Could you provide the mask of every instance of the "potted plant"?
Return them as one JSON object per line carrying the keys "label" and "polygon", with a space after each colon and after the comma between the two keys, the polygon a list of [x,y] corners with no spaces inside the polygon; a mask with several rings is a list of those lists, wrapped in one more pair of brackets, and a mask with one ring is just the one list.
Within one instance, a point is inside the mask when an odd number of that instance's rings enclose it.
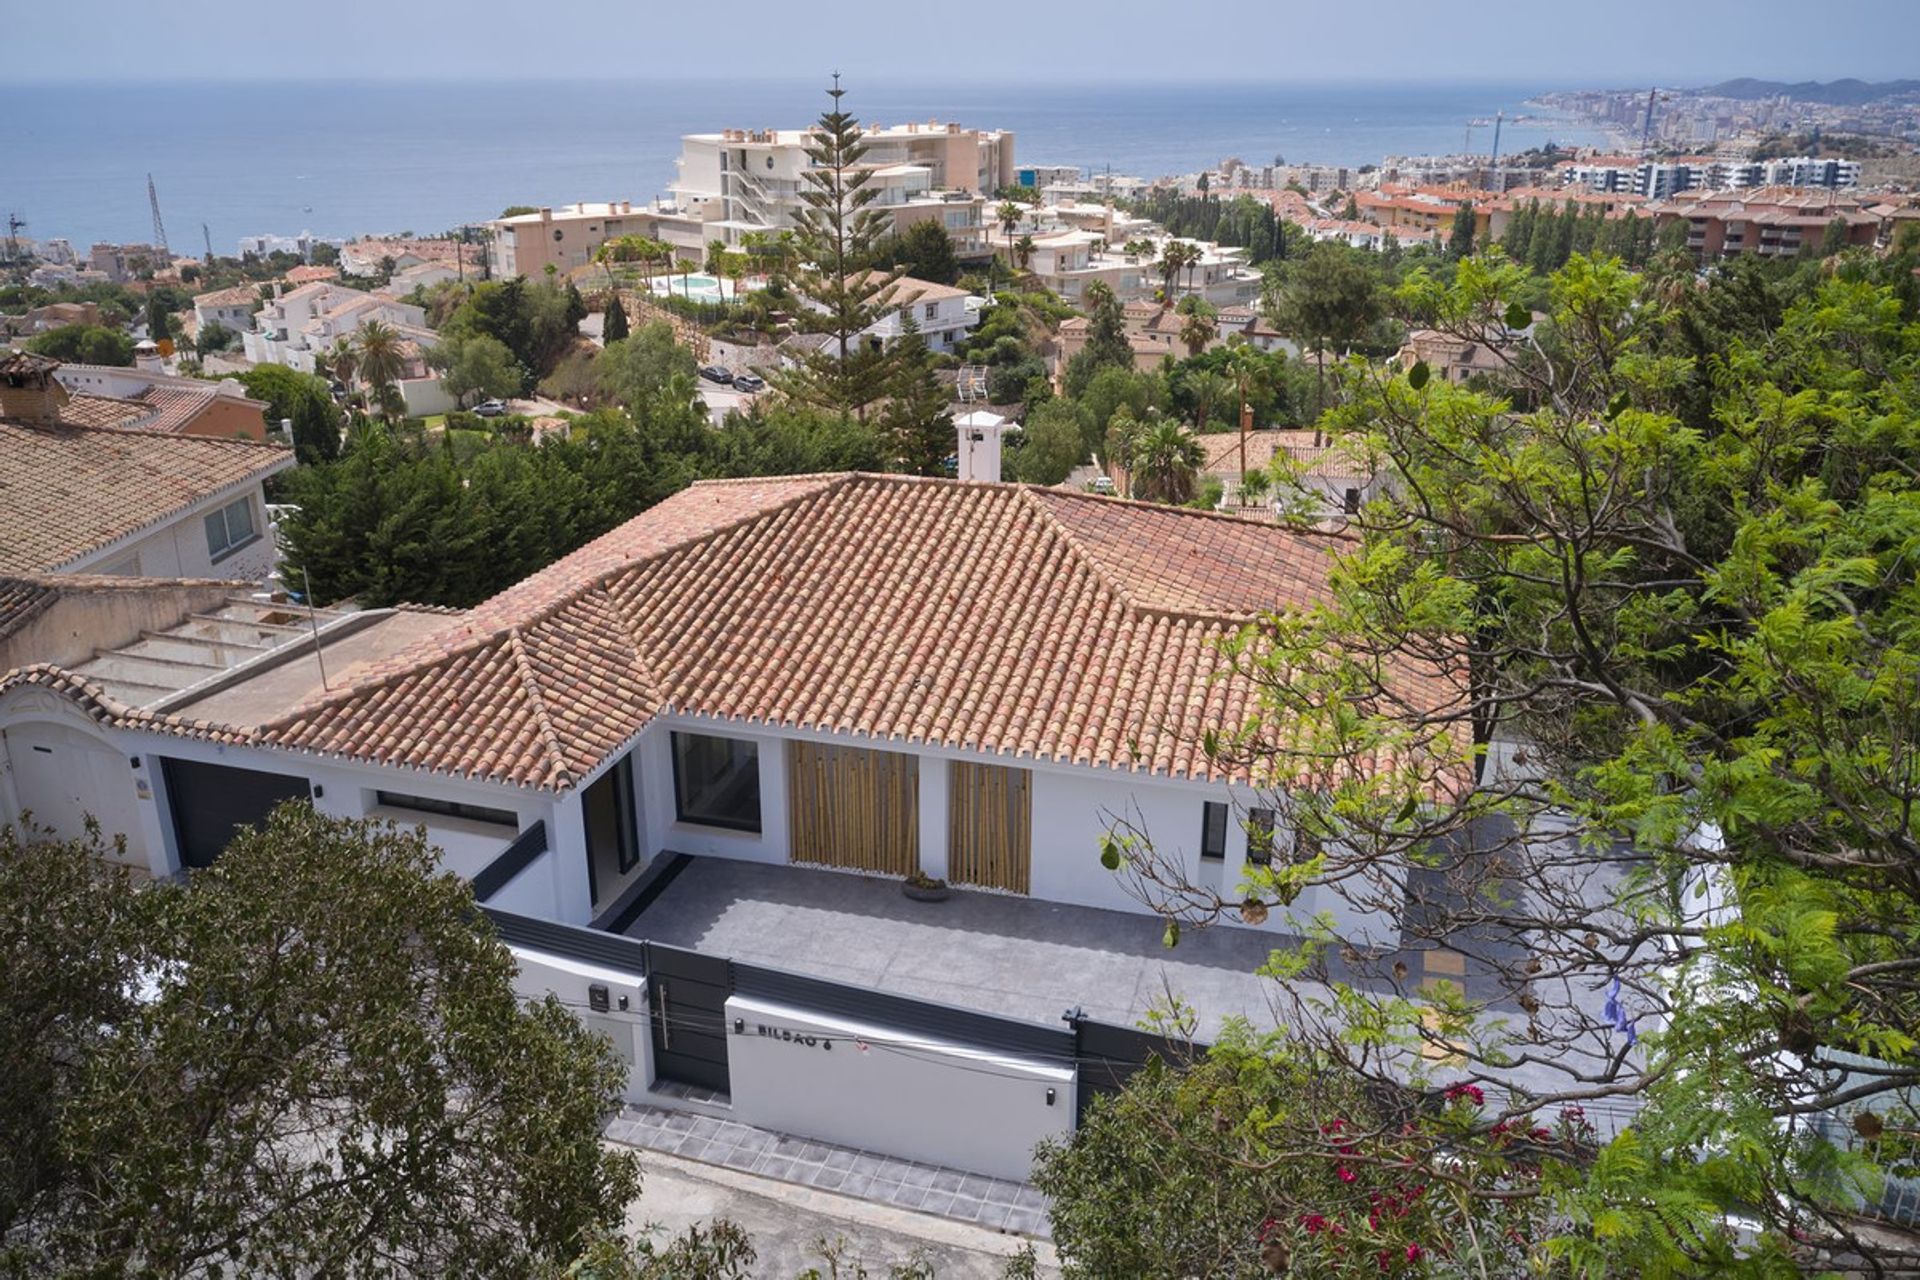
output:
{"label": "potted plant", "polygon": [[945,880],[929,876],[917,869],[906,877],[903,883],[903,891],[906,897],[915,901],[932,902],[944,901],[950,896],[950,888]]}

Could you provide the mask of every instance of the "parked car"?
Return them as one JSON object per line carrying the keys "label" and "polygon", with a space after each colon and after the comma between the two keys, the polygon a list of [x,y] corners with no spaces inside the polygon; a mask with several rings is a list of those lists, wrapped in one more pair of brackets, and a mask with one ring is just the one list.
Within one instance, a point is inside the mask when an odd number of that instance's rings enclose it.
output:
{"label": "parked car", "polygon": [[757,375],[750,373],[741,373],[733,377],[732,384],[736,389],[749,393],[756,392],[764,389],[766,385],[765,381]]}
{"label": "parked car", "polygon": [[733,374],[723,366],[711,365],[699,368],[699,377],[721,385],[733,385],[736,381]]}
{"label": "parked car", "polygon": [[1091,484],[1092,491],[1099,494],[1113,494],[1115,490],[1115,485],[1111,477],[1105,475],[1101,475],[1094,478]]}
{"label": "parked car", "polygon": [[472,410],[477,416],[489,418],[506,416],[509,412],[508,407],[503,401],[496,399],[490,399],[480,403]]}

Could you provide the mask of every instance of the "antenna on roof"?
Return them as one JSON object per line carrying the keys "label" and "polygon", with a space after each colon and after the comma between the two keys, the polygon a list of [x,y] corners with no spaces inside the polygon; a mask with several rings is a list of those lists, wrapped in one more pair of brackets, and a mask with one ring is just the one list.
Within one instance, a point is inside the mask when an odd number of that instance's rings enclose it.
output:
{"label": "antenna on roof", "polygon": [[329,690],[318,626],[313,604],[310,583],[307,568],[303,562],[301,569],[303,584],[303,601],[307,607],[315,654],[324,693]]}
{"label": "antenna on roof", "polygon": [[18,240],[18,231],[27,226],[26,222],[18,217],[16,213],[10,213],[7,220],[7,224],[9,248],[9,260],[17,262],[21,256]]}

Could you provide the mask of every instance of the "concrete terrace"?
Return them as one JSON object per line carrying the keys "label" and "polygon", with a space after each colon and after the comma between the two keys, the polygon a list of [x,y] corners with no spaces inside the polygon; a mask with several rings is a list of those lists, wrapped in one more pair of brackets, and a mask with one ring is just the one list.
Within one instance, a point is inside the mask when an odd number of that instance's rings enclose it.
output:
{"label": "concrete terrace", "polygon": [[897,881],[809,867],[772,865],[711,857],[694,859],[625,931],[633,936],[756,964],[1055,1026],[1065,1010],[1076,1005],[1099,1020],[1133,1026],[1170,991],[1198,1012],[1202,1037],[1213,1038],[1225,1018],[1238,1014],[1263,1027],[1277,1022],[1268,996],[1273,983],[1254,974],[1282,938],[1233,926],[1187,931],[1177,949],[1165,949],[1158,917],[959,889],[944,903],[906,900]]}

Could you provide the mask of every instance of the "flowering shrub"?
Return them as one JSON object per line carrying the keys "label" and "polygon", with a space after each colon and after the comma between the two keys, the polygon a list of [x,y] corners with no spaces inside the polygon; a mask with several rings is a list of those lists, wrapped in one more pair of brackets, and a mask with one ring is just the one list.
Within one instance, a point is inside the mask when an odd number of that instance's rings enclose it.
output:
{"label": "flowering shrub", "polygon": [[1577,1109],[1549,1119],[1501,1110],[1480,1085],[1464,1081],[1436,1090],[1380,1091],[1314,1060],[1278,1035],[1257,1039],[1240,1030],[1229,1034],[1204,1057],[1179,1069],[1151,1063],[1118,1096],[1100,1101],[1071,1139],[1042,1146],[1034,1180],[1052,1199],[1054,1236],[1066,1275],[1255,1277],[1282,1274],[1304,1280],[1359,1276],[1524,1275],[1548,1265],[1537,1244],[1547,1236],[1555,1182],[1591,1157],[1594,1134]]}

